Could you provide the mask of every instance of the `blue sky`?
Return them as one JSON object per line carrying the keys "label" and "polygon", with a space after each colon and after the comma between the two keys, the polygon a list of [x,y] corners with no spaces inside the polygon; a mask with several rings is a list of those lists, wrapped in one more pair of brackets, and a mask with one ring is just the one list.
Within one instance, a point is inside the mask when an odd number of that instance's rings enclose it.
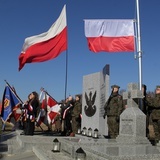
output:
{"label": "blue sky", "polygon": [[[78,93],[82,93],[82,86],[83,76],[93,73],[101,71],[106,64],[110,64],[110,85],[117,84],[121,86],[121,89],[127,89],[127,84],[132,82],[139,83],[138,72],[138,60],[134,60],[134,53],[109,53],[101,52],[97,54],[89,51],[84,33],[84,19],[134,19],[136,12],[136,0],[13,0],[0,0],[0,53],[1,57],[0,68],[0,96],[2,97],[5,85],[4,79],[16,88],[17,93],[22,100],[26,100],[29,93],[33,91],[40,93],[40,88],[43,87],[58,101],[64,98],[65,92],[66,52],[62,53],[55,59],[41,63],[36,63],[26,64],[20,72],[18,70],[19,61],[18,60],[25,38],[45,32],[49,29],[59,16],[59,15],[65,3],[66,5],[67,20],[68,32],[68,70],[67,91],[66,95],[74,95]],[[142,75],[143,81],[148,87],[148,91],[154,91],[156,85],[160,84],[160,72],[159,67],[160,55],[160,44],[159,40],[160,34],[160,12],[159,8],[160,4],[160,0],[139,0],[140,4],[141,47],[143,52],[142,63]]]}

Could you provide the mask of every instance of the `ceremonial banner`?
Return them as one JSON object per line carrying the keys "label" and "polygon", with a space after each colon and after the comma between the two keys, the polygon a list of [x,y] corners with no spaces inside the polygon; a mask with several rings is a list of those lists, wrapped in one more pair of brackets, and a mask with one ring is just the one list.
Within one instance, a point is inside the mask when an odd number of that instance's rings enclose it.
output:
{"label": "ceremonial banner", "polygon": [[2,120],[4,123],[8,120],[10,115],[12,114],[15,109],[16,111],[17,106],[19,106],[20,102],[15,93],[11,90],[9,86],[6,86],[4,92],[2,100]]}

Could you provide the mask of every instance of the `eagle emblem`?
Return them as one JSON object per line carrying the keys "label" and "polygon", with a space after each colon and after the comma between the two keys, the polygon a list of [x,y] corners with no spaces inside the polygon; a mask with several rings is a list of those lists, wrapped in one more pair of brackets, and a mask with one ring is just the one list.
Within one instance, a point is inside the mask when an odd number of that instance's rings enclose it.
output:
{"label": "eagle emblem", "polygon": [[4,100],[4,108],[7,108],[10,104],[10,100],[6,98]]}
{"label": "eagle emblem", "polygon": [[89,96],[88,98],[86,91],[85,94],[86,106],[84,107],[84,111],[87,116],[90,117],[91,117],[95,114],[96,110],[96,106],[94,105],[96,97],[96,90],[95,92],[93,96],[92,97],[92,93],[90,90]]}

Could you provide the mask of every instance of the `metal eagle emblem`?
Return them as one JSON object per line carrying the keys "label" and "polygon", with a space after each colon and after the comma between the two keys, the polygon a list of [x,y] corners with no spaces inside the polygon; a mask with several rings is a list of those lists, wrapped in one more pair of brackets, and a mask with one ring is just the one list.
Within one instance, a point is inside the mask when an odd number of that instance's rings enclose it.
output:
{"label": "metal eagle emblem", "polygon": [[89,97],[87,95],[85,91],[85,95],[86,105],[84,108],[84,111],[87,116],[90,117],[91,117],[95,114],[96,110],[96,106],[94,105],[96,97],[96,90],[95,92],[93,96],[92,97],[92,93],[90,90]]}

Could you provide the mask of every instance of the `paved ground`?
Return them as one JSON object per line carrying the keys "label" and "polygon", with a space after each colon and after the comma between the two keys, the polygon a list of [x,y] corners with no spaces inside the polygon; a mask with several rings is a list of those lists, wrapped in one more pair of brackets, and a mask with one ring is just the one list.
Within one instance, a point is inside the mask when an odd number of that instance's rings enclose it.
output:
{"label": "paved ground", "polygon": [[39,158],[37,158],[37,156],[32,152],[23,152],[25,153],[10,155],[2,154],[1,158],[0,159],[3,160],[39,160]]}
{"label": "paved ground", "polygon": [[[5,131],[0,131],[0,160],[39,160],[33,151],[23,152],[22,153],[8,154],[8,144],[7,140],[13,138],[15,136],[15,132],[12,130],[14,129],[12,125],[13,124],[7,123],[6,124]],[[35,134],[40,135],[44,134],[46,132],[47,134],[47,129],[48,129],[43,123],[41,127],[36,127],[35,132]],[[1,129],[1,124],[0,127]]]}
{"label": "paved ground", "polygon": [[[60,159],[65,160],[69,160],[73,159],[69,157],[64,153],[60,152],[58,153],[54,153],[52,152],[53,146],[53,141],[58,135],[58,139],[59,138],[63,137],[58,134],[55,135],[53,131],[48,131],[48,127],[46,125],[42,124],[41,127],[36,127],[34,136],[30,136],[20,135],[20,134],[23,130],[16,129],[16,131],[13,131],[13,126],[9,124],[7,124],[5,130],[5,131],[0,133],[0,160],[60,160]],[[19,144],[24,143],[25,146],[22,146]],[[30,146],[30,148],[27,147]],[[17,140],[18,137],[18,142]]]}
{"label": "paved ground", "polygon": [[33,151],[18,153],[12,154],[8,154],[8,145],[7,140],[10,139],[14,138],[15,134],[15,133],[16,132],[12,131],[7,130],[7,131],[1,133],[0,149],[0,160],[39,160],[35,154],[36,153],[31,152]]}

